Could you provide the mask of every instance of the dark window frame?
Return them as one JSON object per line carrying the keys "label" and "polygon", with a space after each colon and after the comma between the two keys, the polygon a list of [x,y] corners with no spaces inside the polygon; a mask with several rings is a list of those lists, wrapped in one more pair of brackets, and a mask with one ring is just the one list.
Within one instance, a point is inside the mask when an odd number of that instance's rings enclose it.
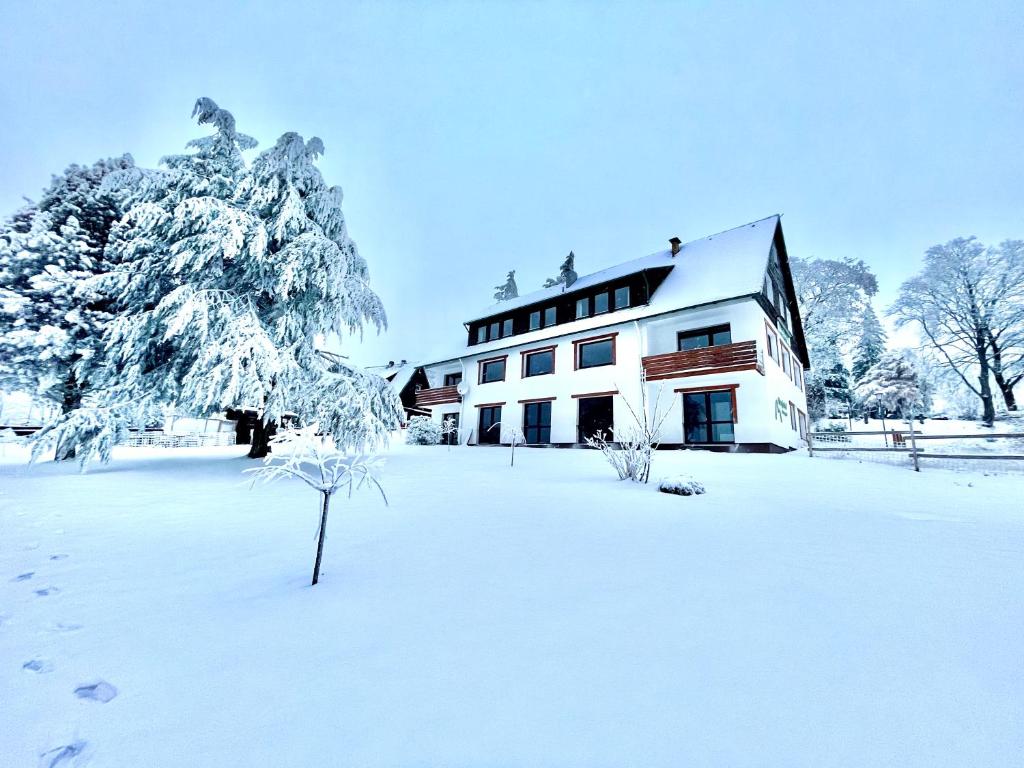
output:
{"label": "dark window frame", "polygon": [[[683,397],[682,409],[683,413],[683,435],[684,443],[703,445],[727,445],[736,443],[735,426],[738,422],[737,391],[739,384],[729,384],[698,387],[679,388],[674,392],[681,393]],[[690,441],[688,427],[686,423],[686,406],[685,399],[687,395],[695,396],[701,394],[705,396],[704,410],[709,419],[701,423],[706,425],[708,441]],[[711,418],[712,414],[710,397],[711,393],[729,392],[730,396],[731,423],[733,426],[733,439],[728,441],[717,441],[713,439],[713,425],[729,423],[725,420]]]}
{"label": "dark window frame", "polygon": [[[523,408],[523,420],[522,428],[525,444],[532,445],[551,444],[551,428],[553,416],[553,408],[552,403],[556,398],[550,397],[548,398],[537,398],[519,401]],[[536,423],[530,424],[530,415],[538,417]],[[546,412],[547,420],[546,426],[541,418]],[[547,440],[543,439],[546,433]],[[534,436],[538,439],[530,439]]]}
{"label": "dark window frame", "polygon": [[[542,327],[547,328],[558,324],[557,307],[553,306],[544,308],[543,313],[543,323]],[[549,313],[551,316],[551,320],[549,323]]]}
{"label": "dark window frame", "polygon": [[453,386],[457,386],[463,380],[463,374],[461,373],[449,373],[444,375],[443,384],[444,387]]}
{"label": "dark window frame", "polygon": [[[550,375],[556,373],[557,345],[551,345],[544,347],[537,348],[521,351],[521,378],[532,378],[537,376]],[[551,371],[543,373],[537,373],[531,374],[528,372],[529,368],[529,358],[535,355],[547,353],[551,354]]]}
{"label": "dark window frame", "polygon": [[501,337],[504,338],[514,335],[514,322],[513,318],[506,318],[502,321],[501,330]]}
{"label": "dark window frame", "polygon": [[[624,286],[620,286],[614,289],[613,294],[613,311],[629,308],[631,306],[630,299],[630,288],[628,284]],[[619,295],[623,290],[625,293],[625,303],[620,305],[619,300]]]}
{"label": "dark window frame", "polygon": [[[502,409],[506,402],[499,403],[486,403],[477,405],[478,412],[477,423],[478,434],[477,437],[477,444],[500,444],[501,436],[501,429],[499,425],[496,433],[490,429],[495,424],[501,425],[502,417]],[[485,413],[490,416],[490,424],[486,430],[483,427]],[[493,417],[497,411],[497,420]]]}
{"label": "dark window frame", "polygon": [[[574,362],[574,370],[588,369],[607,366],[616,364],[617,356],[617,344],[616,339],[618,332],[603,335],[575,340],[573,342],[574,348],[573,352]],[[582,365],[582,360],[583,348],[588,345],[606,342],[611,341],[611,358],[609,362],[586,366]]]}
{"label": "dark window frame", "polygon": [[[478,361],[478,384],[495,383],[507,380],[507,359],[508,355],[501,356],[489,358]],[[500,362],[503,364],[503,371],[501,379],[484,380],[485,367],[489,364]]]}
{"label": "dark window frame", "polygon": [[[542,327],[543,311],[541,310],[534,310],[530,313],[528,325],[530,331],[538,330]],[[536,325],[534,322],[534,318],[536,318]]]}
{"label": "dark window frame", "polygon": [[[682,346],[685,339],[694,339],[706,337],[708,342],[704,347],[694,347],[690,349],[702,349],[732,344],[731,323],[726,323],[710,326],[677,332],[677,351],[684,351]],[[721,344],[714,343],[714,337],[724,332],[729,334],[729,341]]]}
{"label": "dark window frame", "polygon": [[[592,304],[593,311],[592,315],[595,316],[602,314],[606,314],[611,311],[611,302],[608,290],[604,290],[594,294]],[[604,300],[604,309],[599,309],[598,302],[602,297]]]}
{"label": "dark window frame", "polygon": [[[592,316],[591,309],[591,295],[585,295],[587,296],[582,296],[576,299],[575,304],[575,320],[584,319]],[[585,305],[585,311],[581,314],[580,310],[582,305]]]}

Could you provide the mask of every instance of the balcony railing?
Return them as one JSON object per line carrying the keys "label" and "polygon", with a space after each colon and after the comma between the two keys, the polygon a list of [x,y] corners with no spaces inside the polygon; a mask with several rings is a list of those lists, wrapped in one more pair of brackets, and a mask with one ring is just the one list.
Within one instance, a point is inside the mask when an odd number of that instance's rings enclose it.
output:
{"label": "balcony railing", "polygon": [[764,365],[755,341],[744,341],[730,344],[649,356],[643,358],[643,366],[647,380],[651,381],[748,370],[755,370],[764,375]]}
{"label": "balcony railing", "polygon": [[429,407],[437,405],[460,402],[461,398],[457,391],[457,386],[446,386],[434,388],[417,390],[415,402],[417,407]]}

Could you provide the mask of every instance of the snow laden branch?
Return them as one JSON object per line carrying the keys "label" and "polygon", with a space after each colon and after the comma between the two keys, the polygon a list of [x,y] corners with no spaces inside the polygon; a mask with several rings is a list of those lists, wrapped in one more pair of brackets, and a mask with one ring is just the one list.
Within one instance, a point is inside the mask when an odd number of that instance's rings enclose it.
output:
{"label": "snow laden branch", "polygon": [[311,585],[316,585],[319,579],[330,499],[342,490],[348,499],[358,490],[376,488],[387,506],[387,498],[378,477],[381,459],[367,454],[348,454],[338,449],[330,438],[320,433],[317,424],[305,428],[284,430],[270,441],[274,450],[264,461],[262,466],[244,471],[253,475],[253,482],[268,483],[283,479],[298,479],[320,493],[320,517],[317,535],[317,547]]}
{"label": "snow laden branch", "polygon": [[646,484],[649,480],[653,456],[660,443],[660,431],[669,413],[667,409],[662,413],[661,402],[665,387],[659,386],[653,408],[649,400],[646,377],[641,375],[640,402],[636,408],[624,397],[623,402],[633,420],[632,424],[620,429],[613,429],[610,442],[603,433],[584,437],[588,446],[600,450],[608,462],[615,470],[620,480],[628,479],[634,482]]}

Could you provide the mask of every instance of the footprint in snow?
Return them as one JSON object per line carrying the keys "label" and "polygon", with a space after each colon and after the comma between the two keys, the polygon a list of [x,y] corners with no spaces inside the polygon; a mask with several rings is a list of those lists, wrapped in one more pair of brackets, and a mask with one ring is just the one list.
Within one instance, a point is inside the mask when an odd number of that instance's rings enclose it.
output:
{"label": "footprint in snow", "polygon": [[95,684],[80,686],[73,691],[78,698],[97,701],[101,703],[107,703],[117,696],[118,691],[114,686],[104,681],[100,681]]}
{"label": "footprint in snow", "polygon": [[32,578],[35,572],[25,572],[14,577],[11,581],[14,582],[20,582],[28,580]]}
{"label": "footprint in snow", "polygon": [[52,663],[44,659],[33,659],[26,662],[22,665],[23,670],[29,671],[41,674],[53,671],[53,667]]}
{"label": "footprint in snow", "polygon": [[39,768],[61,768],[61,766],[83,766],[88,758],[86,752],[87,742],[83,740],[77,740],[70,744],[61,746],[40,755]]}
{"label": "footprint in snow", "polygon": [[49,587],[42,588],[34,591],[37,596],[43,597],[55,594],[58,594],[61,590],[56,587],[51,586]]}
{"label": "footprint in snow", "polygon": [[55,561],[66,559],[69,555],[61,553],[62,554],[55,554],[50,556],[48,560]]}
{"label": "footprint in snow", "polygon": [[30,542],[21,548],[25,551],[29,551],[34,550],[39,548],[40,544],[39,542]]}
{"label": "footprint in snow", "polygon": [[51,626],[51,631],[58,632],[73,632],[82,629],[83,625],[75,623],[65,622],[59,622]]}

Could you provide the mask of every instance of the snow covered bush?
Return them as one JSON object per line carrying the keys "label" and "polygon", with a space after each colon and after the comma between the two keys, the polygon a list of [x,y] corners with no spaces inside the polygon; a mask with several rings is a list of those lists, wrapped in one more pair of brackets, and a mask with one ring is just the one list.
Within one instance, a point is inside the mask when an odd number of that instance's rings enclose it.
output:
{"label": "snow covered bush", "polygon": [[622,400],[635,423],[613,431],[613,441],[607,440],[603,433],[584,437],[588,446],[600,450],[608,462],[616,471],[620,480],[628,479],[634,482],[647,484],[649,478],[653,456],[660,442],[660,429],[668,415],[668,409],[662,414],[660,406],[664,387],[660,387],[652,409],[649,404],[646,377],[641,374],[641,402],[636,410],[626,399]]}
{"label": "snow covered bush", "polygon": [[412,445],[435,445],[440,444],[442,437],[442,426],[433,421],[430,417],[422,416],[415,416],[410,419],[406,433],[406,443]]}
{"label": "snow covered bush", "polygon": [[317,535],[317,547],[312,580],[312,585],[318,584],[330,499],[340,490],[346,490],[349,499],[355,490],[371,486],[376,487],[387,505],[387,498],[377,476],[380,459],[362,454],[349,455],[337,449],[330,437],[319,434],[317,424],[302,429],[287,429],[270,440],[277,450],[265,458],[263,466],[245,471],[254,475],[254,481],[270,482],[281,478],[293,478],[301,480],[320,493],[320,517]]}
{"label": "snow covered bush", "polygon": [[659,481],[658,490],[664,493],[686,496],[698,495],[706,493],[704,486],[689,475],[681,475],[673,477],[665,478]]}

